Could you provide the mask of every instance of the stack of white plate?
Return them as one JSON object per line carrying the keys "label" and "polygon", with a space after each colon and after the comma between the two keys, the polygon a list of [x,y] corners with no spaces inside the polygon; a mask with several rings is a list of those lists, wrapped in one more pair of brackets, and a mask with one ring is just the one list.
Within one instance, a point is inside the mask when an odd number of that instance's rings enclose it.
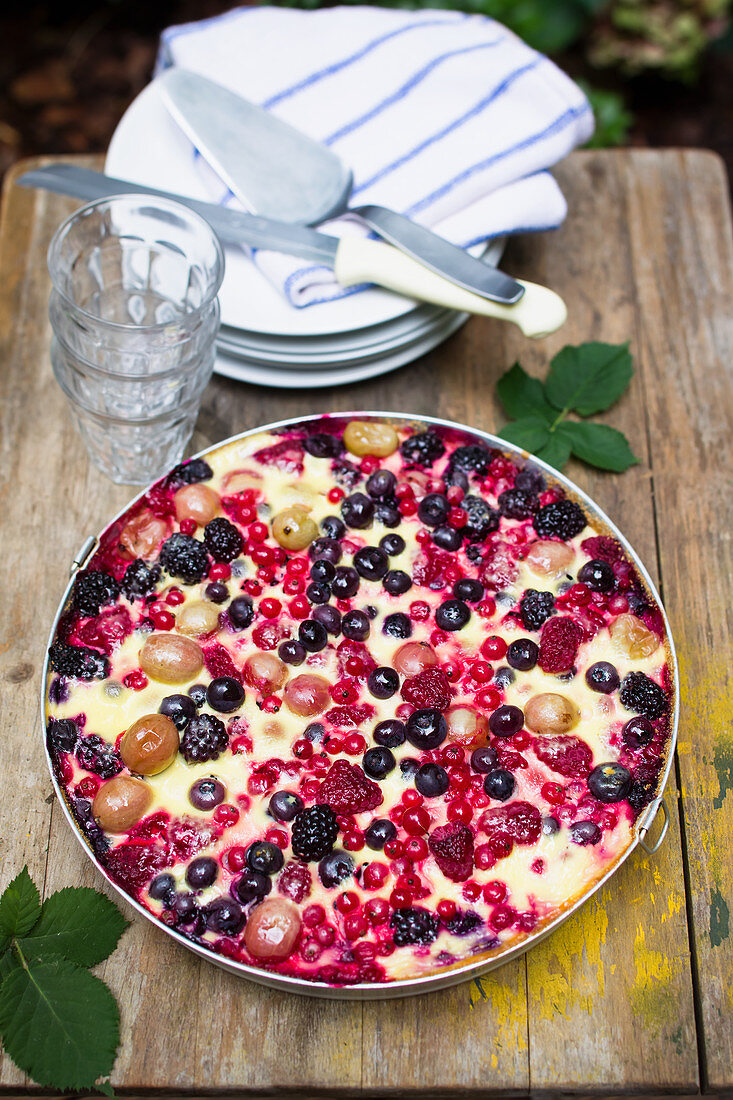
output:
{"label": "stack of white plate", "polygon": [[[360,291],[334,301],[295,308],[260,273],[242,248],[226,247],[226,273],[220,294],[222,319],[215,370],[233,379],[282,388],[324,387],[362,380],[390,371],[428,352],[463,324],[469,315],[422,303],[377,288]],[[192,153],[192,146],[168,113],[156,82],[150,83],[131,105],[118,125],[108,150],[106,174],[163,190],[210,201]],[[486,262],[497,264],[503,249],[503,240],[493,241],[485,255]]]}

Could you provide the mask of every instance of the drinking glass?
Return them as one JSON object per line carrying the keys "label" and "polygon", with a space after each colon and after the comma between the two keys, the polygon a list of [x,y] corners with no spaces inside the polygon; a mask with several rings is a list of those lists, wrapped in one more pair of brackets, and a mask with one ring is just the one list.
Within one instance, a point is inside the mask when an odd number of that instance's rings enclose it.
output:
{"label": "drinking glass", "polygon": [[218,293],[224,273],[223,251],[213,230],[198,214],[172,201],[140,195],[124,195],[92,202],[78,210],[59,227],[49,247],[48,264],[52,282],[49,312],[53,333],[51,350],[52,368],[94,464],[116,483],[146,484],[180,461],[195,424],[201,398],[213,370],[219,317]]}

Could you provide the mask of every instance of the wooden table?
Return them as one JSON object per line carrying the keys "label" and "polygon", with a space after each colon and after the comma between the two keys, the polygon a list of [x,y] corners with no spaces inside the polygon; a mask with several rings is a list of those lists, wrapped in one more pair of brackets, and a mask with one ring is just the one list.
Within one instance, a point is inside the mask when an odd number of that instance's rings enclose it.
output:
{"label": "wooden table", "polygon": [[[216,379],[207,391],[193,443],[195,449],[271,419],[331,409],[369,408],[441,415],[491,430],[502,422],[494,391],[495,379],[517,358],[535,374],[545,373],[549,356],[566,343],[630,340],[637,371],[630,390],[606,418],[625,431],[642,462],[622,476],[601,474],[576,463],[567,471],[619,523],[660,585],[676,641],[683,680],[679,752],[667,791],[672,823],[665,844],[653,858],[639,850],[584,910],[531,952],[476,982],[419,998],[366,1004],[322,1001],[279,994],[235,978],[202,961],[138,918],[101,972],[119,999],[124,1031],[112,1081],[128,1093],[190,1095],[205,1089],[249,1096],[485,1095],[500,1092],[588,1095],[717,1092],[733,1088],[733,951],[729,910],[733,902],[733,741],[730,730],[733,598],[731,452],[733,401],[733,251],[725,174],[721,162],[707,152],[626,151],[575,154],[557,170],[572,212],[561,230],[511,243],[504,265],[511,271],[553,285],[568,301],[570,321],[550,339],[530,344],[511,326],[476,318],[431,354],[399,371],[351,387],[289,393]],[[71,835],[51,792],[40,740],[38,691],[45,639],[75,552],[131,496],[91,468],[50,370],[45,253],[52,231],[74,203],[16,187],[11,176],[4,199],[0,250],[2,562],[5,571],[0,638],[1,886],[26,863],[47,892],[72,883],[103,884]],[[34,1089],[7,1059],[0,1061],[0,1091],[24,1094]]]}

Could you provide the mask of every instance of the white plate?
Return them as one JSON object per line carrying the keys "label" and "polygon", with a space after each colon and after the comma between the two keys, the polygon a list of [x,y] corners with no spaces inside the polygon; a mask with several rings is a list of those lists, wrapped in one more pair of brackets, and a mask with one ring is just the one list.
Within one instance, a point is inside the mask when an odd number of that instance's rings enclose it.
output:
{"label": "white plate", "polygon": [[[385,290],[369,289],[336,301],[296,309],[259,273],[241,248],[226,247],[226,272],[220,295],[223,324],[263,334],[302,337],[351,332],[356,329],[385,323],[416,310],[421,304]],[[172,119],[166,109],[157,83],[153,80],[132,103],[117,126],[108,150],[105,169],[109,175],[191,197],[212,201],[205,191],[194,163],[192,145]],[[492,262],[497,262],[504,243],[493,241],[489,251]]]}

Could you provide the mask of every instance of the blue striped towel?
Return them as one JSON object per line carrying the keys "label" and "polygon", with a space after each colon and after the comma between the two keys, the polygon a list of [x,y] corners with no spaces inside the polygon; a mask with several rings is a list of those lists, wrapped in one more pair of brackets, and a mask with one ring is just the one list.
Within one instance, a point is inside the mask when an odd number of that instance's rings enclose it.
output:
{"label": "blue striped towel", "polygon": [[[166,29],[161,38],[158,70],[178,65],[201,73],[261,105],[332,149],[354,172],[353,202],[381,204],[401,212],[465,247],[508,233],[544,230],[557,227],[567,214],[565,200],[548,168],[589,137],[594,127],[591,109],[581,90],[546,57],[532,50],[502,25],[486,17],[436,9],[412,11],[346,6],[310,11],[262,6],[237,9],[216,18]],[[330,269],[260,250],[253,258],[260,270],[297,307],[344,296]],[[207,165],[198,163],[213,200],[236,205],[236,201]],[[327,232],[367,231],[345,216],[327,224]]]}

